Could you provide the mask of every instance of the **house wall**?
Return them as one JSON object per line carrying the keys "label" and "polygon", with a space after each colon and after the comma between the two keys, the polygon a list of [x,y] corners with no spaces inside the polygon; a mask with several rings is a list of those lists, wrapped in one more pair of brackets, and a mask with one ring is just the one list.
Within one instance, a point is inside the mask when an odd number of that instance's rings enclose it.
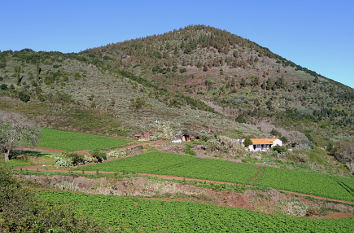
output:
{"label": "house wall", "polygon": [[278,139],[277,139],[273,142],[273,146],[277,145],[282,146],[282,141]]}

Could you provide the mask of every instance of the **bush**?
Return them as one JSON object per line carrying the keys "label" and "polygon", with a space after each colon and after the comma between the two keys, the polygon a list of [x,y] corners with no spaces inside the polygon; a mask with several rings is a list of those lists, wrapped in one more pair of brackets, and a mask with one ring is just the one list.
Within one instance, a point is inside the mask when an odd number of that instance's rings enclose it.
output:
{"label": "bush", "polygon": [[21,101],[26,102],[28,102],[30,100],[30,96],[24,92],[22,91],[20,91],[18,95],[18,97],[19,97]]}
{"label": "bush", "polygon": [[282,146],[277,145],[271,148],[273,152],[274,151],[275,151],[279,153],[283,153],[287,151],[287,149],[286,148]]}
{"label": "bush", "polygon": [[281,137],[282,135],[280,132],[275,129],[272,129],[270,133],[272,135],[277,137]]}
{"label": "bush", "polygon": [[92,219],[73,213],[67,208],[60,207],[56,204],[43,201],[38,201],[30,191],[21,187],[20,183],[13,178],[8,170],[0,166],[0,231],[3,232],[110,232],[110,229],[106,229],[92,221]]}
{"label": "bush", "polygon": [[187,71],[186,68],[182,68],[178,71],[180,71],[180,73],[185,73]]}
{"label": "bush", "polygon": [[8,88],[7,84],[1,84],[0,89],[3,90],[7,90]]}
{"label": "bush", "polygon": [[249,137],[246,137],[244,141],[244,146],[247,147],[253,144]]}
{"label": "bush", "polygon": [[91,155],[92,157],[97,159],[97,161],[101,163],[102,162],[105,160],[107,160],[107,156],[106,153],[102,152],[98,150],[93,150],[92,152],[91,150]]}
{"label": "bush", "polygon": [[78,154],[72,153],[64,152],[59,154],[54,157],[55,165],[58,167],[67,167],[76,166],[82,164],[98,161],[93,158],[85,155]]}
{"label": "bush", "polygon": [[84,164],[86,163],[84,155],[73,153],[68,153],[67,156],[69,158],[72,160],[72,164],[75,166],[80,164]]}
{"label": "bush", "polygon": [[192,155],[195,155],[196,154],[195,151],[192,150],[192,146],[188,144],[187,144],[185,149],[184,152],[184,153]]}
{"label": "bush", "polygon": [[71,158],[65,157],[67,156],[63,153],[64,154],[60,154],[54,157],[55,166],[60,167],[69,167],[73,166],[73,163]]}

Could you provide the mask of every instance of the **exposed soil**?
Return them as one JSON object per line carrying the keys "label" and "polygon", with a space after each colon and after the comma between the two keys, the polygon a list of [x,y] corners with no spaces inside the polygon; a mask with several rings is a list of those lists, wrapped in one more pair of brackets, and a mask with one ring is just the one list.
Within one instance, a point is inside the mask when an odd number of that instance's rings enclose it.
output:
{"label": "exposed soil", "polygon": [[[64,190],[74,192],[81,192],[93,194],[98,194],[124,196],[140,197],[146,199],[169,201],[181,201],[198,202],[220,206],[236,208],[241,208],[268,214],[286,214],[292,216],[296,216],[318,218],[332,218],[353,217],[354,207],[341,204],[323,202],[319,200],[309,200],[302,197],[296,198],[291,194],[285,193],[281,193],[275,189],[271,189],[267,191],[252,190],[248,190],[243,193],[239,193],[227,191],[219,191],[187,184],[170,181],[164,181],[152,180],[145,177],[137,177],[117,179],[104,177],[94,179],[85,177],[67,176],[55,175],[51,176],[37,175],[18,175],[22,178],[32,183],[41,185],[33,188],[36,189]],[[323,209],[336,210],[333,214],[329,211],[313,211],[314,209],[318,210]]]}
{"label": "exposed soil", "polygon": [[260,166],[259,165],[256,173],[249,181],[250,182],[254,180],[258,175],[260,170]]}
{"label": "exposed soil", "polygon": [[350,217],[354,217],[354,214],[350,213],[336,212],[333,212],[329,213],[327,215],[318,217],[314,217],[314,218],[319,219],[334,219],[343,218]]}
{"label": "exposed soil", "polygon": [[[65,169],[56,170],[54,169],[45,169],[40,165],[36,165],[34,166],[23,167],[20,169],[27,170],[38,171],[55,172],[76,173],[95,174],[99,173],[104,174],[113,174],[117,172],[107,171],[84,171]],[[237,185],[237,183],[218,181],[201,179],[184,177],[173,176],[156,174],[144,173],[137,173],[140,175],[155,177],[163,179],[178,180],[194,181],[212,183],[224,184]],[[310,197],[315,199],[332,201],[342,203],[354,205],[354,202],[324,197],[313,195],[301,193],[285,190],[278,190],[285,193],[287,193],[292,194],[298,196],[306,197]],[[255,185],[253,185],[246,185],[251,187]]]}

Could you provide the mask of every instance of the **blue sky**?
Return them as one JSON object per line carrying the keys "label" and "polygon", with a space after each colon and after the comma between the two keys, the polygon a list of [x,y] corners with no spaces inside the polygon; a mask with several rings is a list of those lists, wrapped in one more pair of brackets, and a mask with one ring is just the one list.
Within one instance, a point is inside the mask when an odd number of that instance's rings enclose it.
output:
{"label": "blue sky", "polygon": [[213,1],[185,0],[172,1],[152,0],[111,1],[107,0],[34,0],[30,1],[0,0],[0,50],[19,50],[27,47],[35,50],[71,52],[76,52],[89,48],[149,35],[162,33],[193,24],[203,24],[220,28],[249,39],[296,63],[349,86],[354,87],[354,1],[338,0],[334,1],[306,0],[253,0],[235,1],[217,0]]}

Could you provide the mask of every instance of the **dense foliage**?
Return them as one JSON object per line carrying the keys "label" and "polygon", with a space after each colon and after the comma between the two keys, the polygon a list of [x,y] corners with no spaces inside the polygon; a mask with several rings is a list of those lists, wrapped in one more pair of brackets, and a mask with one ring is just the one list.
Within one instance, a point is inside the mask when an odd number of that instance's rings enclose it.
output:
{"label": "dense foliage", "polygon": [[108,228],[103,228],[98,225],[89,217],[83,217],[68,210],[68,208],[64,208],[54,204],[42,200],[38,201],[31,191],[22,188],[20,184],[12,177],[9,171],[0,166],[0,232],[64,232],[109,232]]}
{"label": "dense foliage", "polygon": [[94,195],[54,191],[38,191],[37,196],[41,199],[60,203],[64,203],[72,207],[75,211],[95,218],[103,222],[108,226],[113,226],[116,231],[127,232],[352,232],[352,218],[336,219],[317,219],[295,218],[284,216],[275,216],[252,212],[247,210],[222,207],[190,202],[169,202],[112,196]]}

